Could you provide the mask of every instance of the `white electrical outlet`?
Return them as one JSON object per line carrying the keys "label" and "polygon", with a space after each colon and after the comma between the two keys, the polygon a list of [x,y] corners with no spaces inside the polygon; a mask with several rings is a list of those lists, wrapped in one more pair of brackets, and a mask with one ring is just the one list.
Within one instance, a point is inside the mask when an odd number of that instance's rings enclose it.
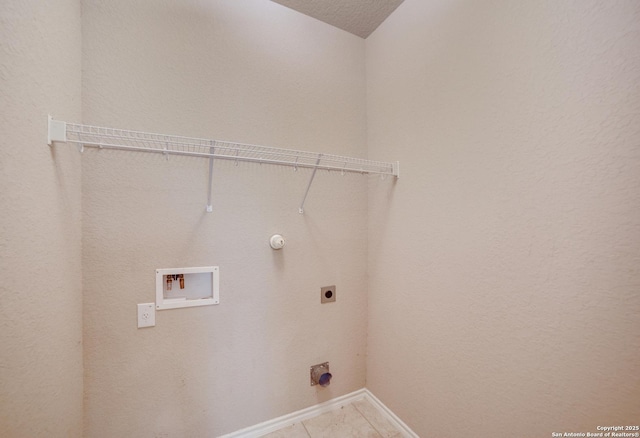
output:
{"label": "white electrical outlet", "polygon": [[137,314],[138,328],[149,327],[155,326],[155,303],[144,303],[142,304],[137,304]]}

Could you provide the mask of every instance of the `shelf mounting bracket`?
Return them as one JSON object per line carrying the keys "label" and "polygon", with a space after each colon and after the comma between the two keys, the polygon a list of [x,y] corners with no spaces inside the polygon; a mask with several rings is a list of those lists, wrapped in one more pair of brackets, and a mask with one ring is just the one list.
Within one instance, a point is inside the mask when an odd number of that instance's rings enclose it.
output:
{"label": "shelf mounting bracket", "polygon": [[[213,156],[215,152],[215,148],[211,145],[210,149],[209,168],[208,191],[207,201],[206,212],[210,213],[213,212],[212,199],[212,188],[213,170],[213,166],[214,160]],[[212,140],[212,144],[214,143]]]}
{"label": "shelf mounting bracket", "polygon": [[319,153],[317,158],[315,166],[314,166],[312,174],[309,181],[303,198],[298,211],[300,214],[304,214],[304,205],[312,183],[314,179],[317,170],[323,154]]}
{"label": "shelf mounting bracket", "polygon": [[52,146],[54,142],[67,142],[66,131],[66,123],[63,121],[58,121],[53,119],[51,115],[48,115],[48,126],[47,145]]}

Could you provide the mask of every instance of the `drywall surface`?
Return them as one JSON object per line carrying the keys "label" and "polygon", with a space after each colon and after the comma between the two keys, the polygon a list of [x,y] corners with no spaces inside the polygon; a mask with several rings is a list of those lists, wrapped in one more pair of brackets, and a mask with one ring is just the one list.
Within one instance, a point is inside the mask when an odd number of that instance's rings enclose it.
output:
{"label": "drywall surface", "polygon": [[[208,159],[89,149],[83,154],[83,276],[85,295],[85,436],[209,437],[231,432],[362,388],[365,384],[366,303],[366,224],[367,176],[318,171],[301,216],[298,211],[311,171],[231,161],[215,161],[212,188],[213,212],[206,214]],[[366,152],[364,40],[269,1],[83,1],[83,116],[85,123],[154,132],[209,138],[362,157]],[[154,328],[136,329],[136,304],[155,300],[155,269],[218,265],[220,270],[220,305],[158,311]],[[309,366],[329,360],[334,380],[325,390],[309,386]],[[320,305],[320,287],[336,284],[337,302]],[[268,237],[277,232],[287,239],[282,251],[271,250]]]}
{"label": "drywall surface", "polygon": [[552,432],[597,432],[597,426],[637,425],[640,406],[640,116],[640,3],[633,1],[538,1],[534,2],[406,0],[367,40],[368,140],[370,159],[401,160],[401,178],[393,190],[372,180],[369,207],[369,333],[367,387],[422,437],[552,436]]}
{"label": "drywall surface", "polygon": [[50,149],[47,145],[47,113],[74,120],[80,119],[81,34],[80,29],[80,4],[75,1],[58,0],[45,2],[31,1],[4,1],[0,6],[0,171],[0,271],[2,275],[0,288],[0,437],[80,437],[82,424],[82,323],[80,197],[80,163],[77,151],[64,147]]}

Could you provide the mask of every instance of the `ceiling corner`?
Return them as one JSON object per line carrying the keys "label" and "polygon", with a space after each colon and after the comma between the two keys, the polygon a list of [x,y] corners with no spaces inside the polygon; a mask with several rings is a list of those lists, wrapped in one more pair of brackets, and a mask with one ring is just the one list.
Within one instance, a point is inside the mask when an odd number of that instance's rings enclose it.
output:
{"label": "ceiling corner", "polygon": [[270,0],[341,29],[363,38],[367,38],[404,0],[279,0]]}

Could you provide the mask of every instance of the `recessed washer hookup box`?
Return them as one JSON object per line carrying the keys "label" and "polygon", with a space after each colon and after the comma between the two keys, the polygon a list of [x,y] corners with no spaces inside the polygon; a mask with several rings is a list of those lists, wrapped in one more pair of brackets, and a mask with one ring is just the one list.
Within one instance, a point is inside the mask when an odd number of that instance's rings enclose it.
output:
{"label": "recessed washer hookup box", "polygon": [[166,269],[156,269],[156,310],[162,310],[198,306],[211,305],[215,305],[219,304],[219,266],[210,266],[208,267],[174,268]]}

